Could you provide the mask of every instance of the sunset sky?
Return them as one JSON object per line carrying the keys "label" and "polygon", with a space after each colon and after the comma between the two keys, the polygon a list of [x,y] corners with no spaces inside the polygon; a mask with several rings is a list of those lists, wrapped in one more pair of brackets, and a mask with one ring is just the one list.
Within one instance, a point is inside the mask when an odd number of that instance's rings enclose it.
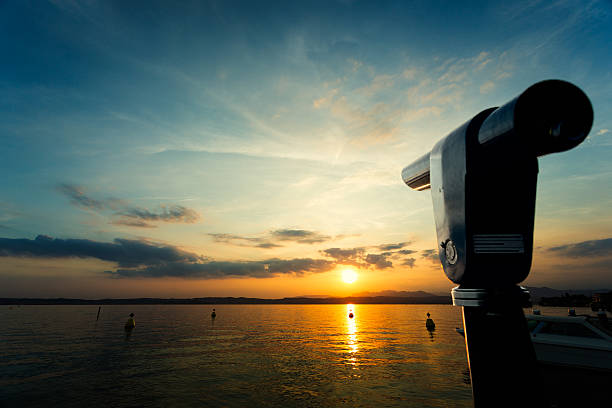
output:
{"label": "sunset sky", "polygon": [[[401,168],[431,149],[436,141],[485,108],[503,104],[539,80],[554,78],[570,81],[587,92],[596,116],[589,138],[575,150],[540,158],[533,269],[525,284],[558,288],[612,288],[612,4],[608,1],[539,1],[461,2],[435,1],[251,1],[133,2],[128,1],[0,1],[0,297],[154,297],[342,295],[379,290],[422,290],[446,294],[451,286],[438,262],[430,192],[414,192],[401,182]],[[343,282],[342,273],[346,268],[358,272],[355,283]]]}

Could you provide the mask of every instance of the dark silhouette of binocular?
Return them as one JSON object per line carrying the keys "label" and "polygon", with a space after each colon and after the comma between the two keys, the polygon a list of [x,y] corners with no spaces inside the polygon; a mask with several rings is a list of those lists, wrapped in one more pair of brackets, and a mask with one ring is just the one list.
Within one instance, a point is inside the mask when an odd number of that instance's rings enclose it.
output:
{"label": "dark silhouette of binocular", "polygon": [[529,273],[532,257],[536,188],[539,156],[568,150],[578,145],[587,137],[593,123],[593,110],[587,95],[574,85],[561,80],[546,80],[533,85],[517,97],[499,108],[486,109],[436,143],[430,152],[403,169],[402,178],[407,185],[416,190],[431,189],[439,248],[439,257],[448,278],[463,288],[501,288],[515,285],[525,279]]}

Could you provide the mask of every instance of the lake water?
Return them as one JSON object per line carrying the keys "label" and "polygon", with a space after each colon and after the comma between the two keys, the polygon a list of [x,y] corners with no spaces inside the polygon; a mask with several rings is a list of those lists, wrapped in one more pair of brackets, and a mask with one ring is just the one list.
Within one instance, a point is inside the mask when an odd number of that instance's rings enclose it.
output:
{"label": "lake water", "polygon": [[[339,406],[378,407],[469,407],[472,403],[464,341],[454,330],[461,325],[461,308],[442,305],[217,305],[217,319],[210,318],[211,307],[198,305],[102,306],[100,320],[96,322],[97,306],[0,306],[0,406],[123,407],[149,406],[154,407],[240,407],[244,406],[331,407]],[[123,326],[130,312],[135,313],[136,327],[128,337]],[[436,322],[436,330],[432,334],[424,328],[427,311]],[[348,318],[348,307],[356,314],[352,320]]]}

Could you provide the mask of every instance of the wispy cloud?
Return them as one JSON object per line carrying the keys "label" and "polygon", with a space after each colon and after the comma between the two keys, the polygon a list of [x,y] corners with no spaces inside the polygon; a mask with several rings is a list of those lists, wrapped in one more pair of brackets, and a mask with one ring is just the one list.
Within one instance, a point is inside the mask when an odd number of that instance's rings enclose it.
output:
{"label": "wispy cloud", "polygon": [[233,234],[225,233],[209,233],[208,235],[212,237],[214,242],[238,246],[261,248],[265,249],[278,248],[283,246],[269,241],[269,238],[265,237],[250,237]]}
{"label": "wispy cloud", "polygon": [[110,276],[122,278],[144,277],[148,278],[171,277],[209,279],[215,279],[243,277],[248,278],[269,278],[281,275],[303,276],[309,273],[320,273],[330,271],[335,267],[335,263],[322,259],[300,258],[287,260],[279,259],[272,259],[261,261],[243,262],[221,261],[199,262],[178,262],[166,264],[159,264],[133,269],[119,269],[114,272],[107,272]]}
{"label": "wispy cloud", "polygon": [[[376,75],[369,84],[355,91],[361,93],[367,96],[372,96],[377,93],[381,91],[389,88],[393,86],[395,82],[395,75],[384,74],[380,75]],[[406,76],[402,74],[403,78],[407,78]]]}
{"label": "wispy cloud", "polygon": [[141,228],[156,228],[156,226],[141,220],[137,220],[125,219],[120,219],[111,221],[111,224],[116,225],[132,227]]}
{"label": "wispy cloud", "polygon": [[572,258],[578,258],[610,256],[612,255],[612,238],[605,238],[607,239],[592,240],[575,243],[549,248],[548,251],[564,256]]}
{"label": "wispy cloud", "polygon": [[338,93],[338,88],[330,90],[325,96],[324,96],[313,101],[313,107],[317,109],[321,108],[327,105],[333,100],[334,96]]}
{"label": "wispy cloud", "polygon": [[488,92],[492,91],[495,86],[494,82],[492,81],[487,81],[480,86],[480,93],[483,94],[490,93]]}
{"label": "wispy cloud", "polygon": [[147,209],[134,207],[118,212],[115,214],[124,218],[147,221],[176,222],[189,223],[194,223],[199,219],[199,215],[194,210],[178,205],[166,206],[162,205],[160,212],[152,212]]}
{"label": "wispy cloud", "polygon": [[194,210],[180,205],[161,205],[159,211],[152,211],[148,209],[129,205],[126,201],[115,198],[95,199],[86,194],[82,187],[65,183],[57,186],[57,190],[69,198],[71,203],[77,207],[102,213],[107,211],[112,213],[112,217],[111,224],[133,227],[144,228],[155,228],[154,222],[177,223],[195,223],[200,219],[200,215]]}
{"label": "wispy cloud", "polygon": [[[389,251],[399,249],[401,249],[412,243],[408,241],[409,242],[403,242],[392,244],[384,244],[377,246],[377,248],[383,251]],[[398,251],[399,253],[404,252],[402,251]],[[411,253],[413,252],[408,252]]]}
{"label": "wispy cloud", "polygon": [[81,187],[69,184],[61,184],[57,186],[57,190],[61,193],[69,197],[72,204],[83,208],[95,210],[101,210],[105,209],[109,207],[108,201],[102,201],[94,199],[86,195]]}
{"label": "wispy cloud", "polygon": [[271,232],[271,235],[275,238],[280,241],[291,241],[299,243],[312,244],[325,242],[331,240],[330,236],[323,235],[319,233],[311,231],[296,229],[282,229]]}
{"label": "wispy cloud", "polygon": [[[393,72],[376,73],[374,67],[366,81],[363,72],[349,72],[344,76],[339,78],[332,89],[322,88],[325,93],[313,100],[313,106],[319,110],[326,108],[333,117],[334,121],[348,138],[350,145],[360,149],[373,145],[382,145],[394,142],[400,130],[405,131],[410,122],[415,122],[442,115],[450,110],[461,109],[461,102],[469,90],[475,89],[484,94],[493,91],[497,82],[511,76],[511,68],[503,54],[497,54],[484,50],[474,55],[449,58],[445,62],[421,61],[418,66],[402,67]],[[383,91],[385,95],[384,102],[379,97]]]}
{"label": "wispy cloud", "polygon": [[209,233],[208,235],[212,237],[214,242],[240,246],[253,247],[266,249],[283,247],[286,242],[292,242],[300,244],[314,244],[321,243],[332,240],[333,238],[318,232],[299,229],[279,229],[268,232],[256,237],[252,237],[226,233]]}

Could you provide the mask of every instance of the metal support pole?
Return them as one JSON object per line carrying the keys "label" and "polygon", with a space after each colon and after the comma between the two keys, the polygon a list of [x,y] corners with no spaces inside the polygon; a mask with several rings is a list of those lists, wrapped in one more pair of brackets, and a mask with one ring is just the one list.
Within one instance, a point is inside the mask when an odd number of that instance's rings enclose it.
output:
{"label": "metal support pole", "polygon": [[464,329],[474,404],[475,408],[490,407],[544,407],[548,406],[538,388],[539,376],[535,353],[522,308],[528,292],[518,286],[504,291],[479,290],[455,288],[452,293],[454,305],[463,306]]}

